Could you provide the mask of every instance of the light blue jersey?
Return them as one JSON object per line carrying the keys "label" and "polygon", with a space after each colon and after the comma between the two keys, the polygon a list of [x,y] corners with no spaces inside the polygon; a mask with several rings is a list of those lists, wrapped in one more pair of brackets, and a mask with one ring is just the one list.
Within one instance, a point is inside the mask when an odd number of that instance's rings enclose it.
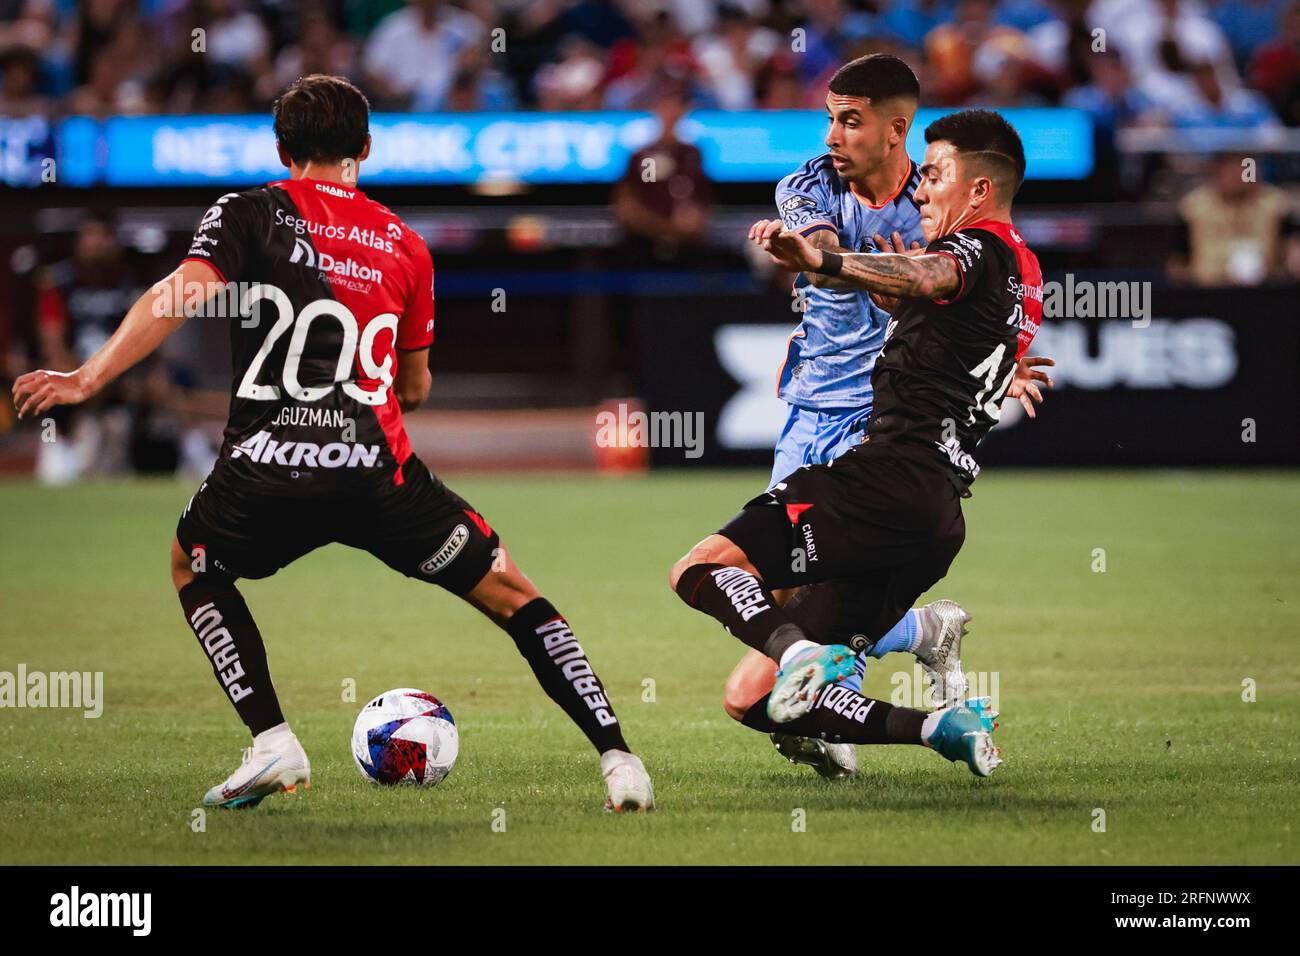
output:
{"label": "light blue jersey", "polygon": [[[883,345],[890,314],[879,308],[864,291],[815,288],[802,273],[795,284],[806,303],[803,319],[790,339],[786,361],[779,375],[779,395],[791,407],[776,448],[771,483],[775,484],[801,466],[827,463],[864,439],[873,401],[871,378],[875,360]],[[910,164],[907,178],[894,196],[875,207],[858,197],[837,174],[827,153],[804,164],[776,186],[776,203],[784,225],[807,236],[824,229],[834,231],[842,248],[863,252],[877,252],[873,237],[878,233],[889,240],[897,230],[907,246],[921,240],[920,213],[912,197],[921,177],[915,163]]]}
{"label": "light blue jersey", "polygon": [[[786,403],[806,409],[860,410],[872,406],[871,377],[876,357],[882,348],[889,315],[877,306],[865,291],[816,288],[801,274],[795,286],[807,300],[802,322],[791,337],[787,358],[779,377],[779,395]],[[910,164],[908,176],[895,194],[876,207],[859,198],[837,174],[828,153],[811,160],[780,181],[776,189],[776,204],[785,227],[809,235],[826,228],[836,233],[840,247],[857,252],[876,252],[873,236],[879,234],[888,239],[897,230],[907,246],[921,239],[920,214],[912,196],[921,178],[915,162]]]}

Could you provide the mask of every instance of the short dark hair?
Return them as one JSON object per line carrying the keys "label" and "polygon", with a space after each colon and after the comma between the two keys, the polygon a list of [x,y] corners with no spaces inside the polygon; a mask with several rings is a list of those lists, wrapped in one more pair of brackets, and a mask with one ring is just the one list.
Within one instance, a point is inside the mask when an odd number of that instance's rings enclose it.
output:
{"label": "short dark hair", "polygon": [[920,85],[912,69],[900,58],[886,54],[870,54],[850,61],[839,68],[829,81],[829,89],[833,94],[865,98],[875,101],[896,98],[919,99]]}
{"label": "short dark hair", "polygon": [[942,141],[951,143],[959,153],[977,163],[996,181],[1008,200],[1015,195],[1024,179],[1026,163],[1022,142],[1016,130],[1004,117],[994,111],[979,109],[969,109],[952,113],[933,122],[926,128],[924,136],[927,143]]}
{"label": "short dark hair", "polygon": [[364,151],[368,136],[369,102],[360,90],[343,77],[321,74],[312,74],[298,79],[277,98],[272,109],[277,142],[294,162],[333,162],[358,157]]}

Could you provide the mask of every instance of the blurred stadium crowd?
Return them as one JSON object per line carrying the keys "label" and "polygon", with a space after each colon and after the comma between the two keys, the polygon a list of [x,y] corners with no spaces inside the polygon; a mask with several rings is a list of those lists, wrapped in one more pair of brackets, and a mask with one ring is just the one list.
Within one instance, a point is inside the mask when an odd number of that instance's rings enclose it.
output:
{"label": "blurred stadium crowd", "polygon": [[828,75],[843,61],[866,52],[896,52],[918,68],[927,105],[1076,106],[1092,112],[1103,129],[1134,125],[1234,128],[1300,124],[1300,3],[1279,0],[668,0],[336,0],[312,4],[290,0],[0,0],[0,115],[257,112],[298,75],[317,71],[347,75],[368,92],[377,108],[446,111],[529,109],[647,109],[664,78],[687,84],[692,107],[730,109],[819,107]]}

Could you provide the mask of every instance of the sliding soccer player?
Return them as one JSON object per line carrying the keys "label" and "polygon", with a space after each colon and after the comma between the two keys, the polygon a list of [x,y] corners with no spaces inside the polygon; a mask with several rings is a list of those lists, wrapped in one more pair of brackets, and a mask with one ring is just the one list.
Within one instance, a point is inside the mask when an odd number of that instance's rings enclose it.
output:
{"label": "sliding soccer player", "polygon": [[[846,645],[817,643],[775,599],[772,590],[828,581],[847,583],[846,596],[855,603],[850,618],[865,625],[868,641],[884,636],[923,593],[945,576],[966,535],[961,503],[979,472],[975,446],[1000,417],[1000,405],[1016,374],[1016,355],[1031,342],[1042,316],[1042,276],[1037,260],[1011,222],[1012,199],[1025,175],[1024,151],[1017,132],[997,113],[969,109],[938,120],[926,129],[927,150],[915,196],[928,246],[923,254],[828,252],[779,220],[764,224],[753,238],[782,268],[832,277],[899,300],[873,373],[874,405],[866,439],[830,462],[801,468],[749,503],[723,530],[699,543],[671,570],[670,584],[685,603],[716,618],[736,637],[780,665],[774,689],[746,709],[741,721],[755,730],[786,732],[836,743],[920,743],[986,777],[1002,760],[992,741],[992,717],[983,698],[928,713],[869,699],[838,683],[853,672],[855,652]],[[818,561],[790,562],[794,548],[817,549]]]}
{"label": "sliding soccer player", "polygon": [[[921,246],[921,215],[913,196],[921,175],[906,151],[906,141],[918,104],[920,85],[910,66],[897,57],[875,53],[846,63],[831,77],[827,99],[828,128],[825,153],[809,161],[777,184],[776,203],[784,228],[798,233],[819,249],[835,253],[884,251],[905,252]],[[779,395],[790,407],[778,444],[769,488],[804,466],[828,463],[865,438],[873,401],[872,370],[885,338],[891,303],[859,285],[837,278],[799,273],[794,291],[804,305],[802,322],[791,337],[778,382]],[[964,696],[965,680],[959,652],[970,616],[956,601],[941,600],[908,611],[880,639],[869,642],[848,613],[854,602],[842,586],[827,584],[799,590],[784,606],[805,629],[844,642],[858,652],[855,669],[844,685],[859,691],[868,659],[896,651],[913,653],[929,676],[937,700],[953,704]],[[771,737],[778,750],[794,762],[809,764],[826,777],[840,777],[857,772],[854,747],[777,732]],[[775,666],[765,655],[752,650],[733,668],[724,693],[724,708],[736,720],[775,683]],[[1032,378],[1047,379],[1029,366],[1046,360],[1029,358],[1021,370],[1030,394],[1042,399]],[[750,238],[767,225],[763,220],[751,229]],[[819,560],[804,547],[804,560]]]}
{"label": "sliding soccer player", "polygon": [[134,305],[108,343],[74,373],[35,371],[18,378],[13,390],[20,416],[39,415],[51,406],[82,402],[155,350],[184,319],[190,290],[237,291],[247,317],[230,320],[235,381],[220,460],[183,511],[171,549],[172,576],[186,617],[228,698],[254,737],[242,765],[204,796],[205,806],[254,806],[269,794],[310,782],[310,763],[277,702],[261,633],[236,585],[237,578],[265,578],[316,548],[335,541],[362,549],[409,577],[439,585],[477,608],[510,634],[547,694],[563,708],[597,749],[608,792],[607,810],[645,810],[653,807],[652,783],[640,759],[630,752],[608,695],[565,618],[514,565],[488,521],[440,481],[412,452],[401,415],[423,403],[430,386],[428,355],[434,332],[433,266],[427,248],[416,232],[357,188],[357,169],[370,153],[369,104],[358,90],[341,77],[314,75],[297,80],[274,104],[276,144],[291,177],[249,191],[224,195],[204,214],[185,261]]}

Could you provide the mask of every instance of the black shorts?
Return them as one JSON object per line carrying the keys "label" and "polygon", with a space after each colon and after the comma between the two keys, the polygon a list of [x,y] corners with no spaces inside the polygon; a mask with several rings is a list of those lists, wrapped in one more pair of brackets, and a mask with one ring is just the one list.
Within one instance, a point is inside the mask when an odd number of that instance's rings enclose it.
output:
{"label": "black shorts", "polygon": [[290,498],[251,493],[240,489],[217,469],[206,479],[183,512],[175,533],[180,546],[192,558],[195,570],[254,579],[268,577],[314,549],[335,542],[367,551],[406,576],[435,583],[460,596],[472,590],[491,568],[499,550],[499,537],[473,508],[432,474],[414,455],[403,466],[404,483],[378,494],[354,497]]}
{"label": "black shorts", "polygon": [[962,490],[944,460],[928,450],[866,443],[853,447],[831,464],[803,467],[751,502],[719,532],[742,549],[769,588],[778,589],[833,581],[822,592],[836,591],[834,611],[821,626],[812,628],[818,638],[846,644],[845,634],[860,633],[874,641],[890,629],[920,596],[944,576],[964,542],[965,527],[961,507]]}

